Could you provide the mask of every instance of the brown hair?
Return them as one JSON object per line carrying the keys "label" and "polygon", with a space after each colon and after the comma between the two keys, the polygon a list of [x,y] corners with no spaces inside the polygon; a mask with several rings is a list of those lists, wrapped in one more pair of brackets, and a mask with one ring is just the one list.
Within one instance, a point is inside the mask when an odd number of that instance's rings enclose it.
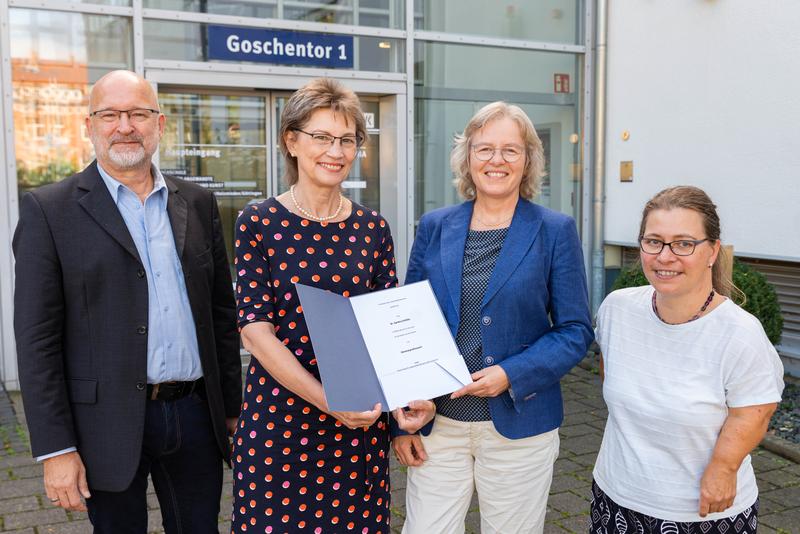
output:
{"label": "brown hair", "polygon": [[544,157],[542,143],[530,119],[520,107],[500,101],[483,106],[468,122],[462,134],[456,134],[450,160],[451,168],[455,176],[454,183],[460,195],[467,200],[473,200],[476,195],[475,185],[469,170],[470,146],[475,133],[491,121],[507,117],[516,123],[525,144],[525,153],[526,161],[520,188],[520,196],[528,200],[532,200],[538,195],[544,170]]}
{"label": "brown hair", "polygon": [[328,78],[318,78],[311,81],[297,91],[290,97],[281,114],[281,121],[279,135],[279,146],[285,160],[285,173],[284,178],[290,186],[298,182],[298,168],[297,159],[289,153],[285,138],[288,133],[305,127],[312,114],[319,109],[330,109],[335,113],[342,113],[347,122],[355,125],[356,135],[360,142],[366,139],[366,122],[357,95],[338,81]]}
{"label": "brown hair", "polygon": [[[680,208],[691,210],[700,214],[707,239],[720,241],[720,222],[716,206],[710,198],[702,189],[692,186],[675,186],[661,191],[649,200],[643,210],[639,233],[640,238],[644,235],[648,215],[654,210],[660,209],[665,210]],[[730,298],[741,305],[745,302],[745,295],[739,288],[735,286],[730,274],[733,259],[725,247],[720,246],[719,254],[712,268],[712,286],[720,294]]]}

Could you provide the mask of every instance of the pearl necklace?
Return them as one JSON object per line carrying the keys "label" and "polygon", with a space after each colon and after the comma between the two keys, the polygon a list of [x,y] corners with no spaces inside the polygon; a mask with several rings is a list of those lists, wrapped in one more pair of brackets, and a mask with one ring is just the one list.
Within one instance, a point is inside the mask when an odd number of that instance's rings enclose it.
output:
{"label": "pearl necklace", "polygon": [[294,193],[295,185],[290,186],[290,196],[295,207],[299,212],[307,218],[320,222],[326,222],[336,218],[341,212],[343,205],[343,195],[339,194],[339,203],[337,208],[333,214],[325,217],[320,217],[312,214],[301,207],[296,198]]}
{"label": "pearl necklace", "polygon": [[[715,295],[713,287],[705,302],[697,313],[688,320],[684,322],[691,322],[699,318],[700,316],[707,308],[712,301]],[[659,313],[657,308],[656,299],[656,292],[654,291],[652,295],[652,299],[651,301],[653,310],[658,318],[659,319],[666,324],[674,325],[675,324],[683,324],[681,323],[669,323],[662,318]]]}

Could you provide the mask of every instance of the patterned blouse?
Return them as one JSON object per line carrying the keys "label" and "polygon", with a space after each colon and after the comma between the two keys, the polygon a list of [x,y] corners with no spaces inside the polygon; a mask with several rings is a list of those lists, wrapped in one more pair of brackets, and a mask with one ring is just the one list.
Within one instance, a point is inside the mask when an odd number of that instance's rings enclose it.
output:
{"label": "patterned blouse", "polygon": [[[470,230],[466,241],[463,264],[460,310],[460,321],[456,343],[464,359],[471,374],[484,368],[481,335],[481,306],[487,286],[507,233],[508,228],[481,231]],[[469,422],[491,420],[487,398],[468,396],[453,400],[446,395],[436,399],[437,413],[455,420]]]}

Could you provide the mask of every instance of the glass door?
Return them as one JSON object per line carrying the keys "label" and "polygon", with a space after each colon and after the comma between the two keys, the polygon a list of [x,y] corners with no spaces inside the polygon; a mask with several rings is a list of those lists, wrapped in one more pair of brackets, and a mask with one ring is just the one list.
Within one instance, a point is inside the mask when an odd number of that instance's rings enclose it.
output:
{"label": "glass door", "polygon": [[269,154],[267,140],[267,99],[263,96],[211,93],[166,89],[159,91],[160,106],[167,118],[166,129],[160,145],[159,166],[164,174],[192,182],[212,190],[218,200],[229,260],[233,258],[235,222],[240,212],[249,202],[266,197]]}
{"label": "glass door", "polygon": [[[167,118],[166,129],[159,148],[159,166],[164,174],[195,183],[213,191],[218,201],[229,258],[232,262],[236,218],[246,206],[288,190],[283,178],[284,164],[277,141],[281,112],[291,94],[283,92],[207,90],[203,88],[159,87],[160,106]],[[343,185],[344,194],[352,200],[372,209],[381,210],[381,189],[395,191],[393,187],[381,184],[380,135],[381,122],[379,97],[360,95],[369,132],[367,139],[360,149],[349,176]],[[396,219],[396,200],[384,198],[383,210],[392,224]],[[384,181],[395,182],[391,172],[385,172]],[[384,161],[383,168],[392,163]]]}

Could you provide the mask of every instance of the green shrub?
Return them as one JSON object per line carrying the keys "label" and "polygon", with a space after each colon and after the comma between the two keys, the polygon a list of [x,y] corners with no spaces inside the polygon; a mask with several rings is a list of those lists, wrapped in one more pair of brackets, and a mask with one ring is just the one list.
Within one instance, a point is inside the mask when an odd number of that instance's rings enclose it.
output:
{"label": "green shrub", "polygon": [[637,262],[635,265],[622,270],[613,285],[610,291],[615,291],[619,289],[631,287],[638,287],[648,285],[649,281],[645,277],[641,268],[641,264]]}
{"label": "green shrub", "polygon": [[[780,340],[783,324],[783,319],[774,287],[769,283],[764,275],[748,265],[734,259],[733,276],[733,283],[746,295],[746,301],[741,307],[759,319],[770,341],[775,345]],[[622,271],[612,286],[611,291],[628,287],[636,287],[649,284],[642,271],[639,263]]]}
{"label": "green shrub", "polygon": [[733,272],[733,282],[746,296],[746,301],[742,307],[747,311],[757,317],[762,324],[769,339],[773,344],[777,344],[780,339],[783,326],[783,319],[775,290],[772,284],[768,282],[765,276],[747,264],[735,260]]}

